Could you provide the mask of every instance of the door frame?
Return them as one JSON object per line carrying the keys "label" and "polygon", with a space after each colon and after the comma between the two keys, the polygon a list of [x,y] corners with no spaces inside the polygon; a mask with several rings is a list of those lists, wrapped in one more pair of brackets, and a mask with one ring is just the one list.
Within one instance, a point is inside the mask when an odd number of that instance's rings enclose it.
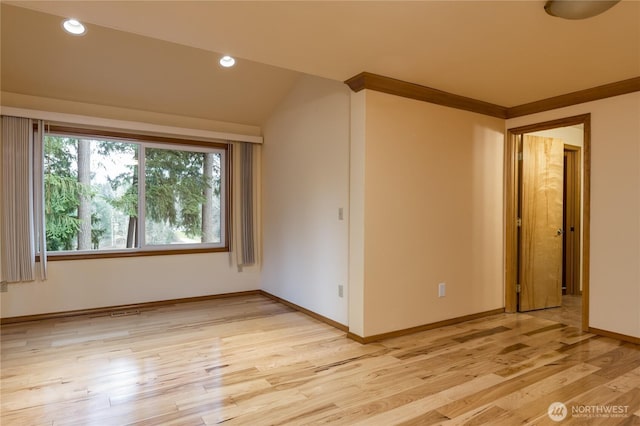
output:
{"label": "door frame", "polygon": [[505,141],[504,160],[505,216],[505,312],[517,312],[517,298],[516,287],[518,276],[518,257],[519,253],[517,216],[519,183],[518,178],[518,138],[521,134],[583,124],[583,159],[582,163],[583,177],[583,192],[582,203],[583,217],[581,229],[583,243],[581,252],[582,264],[582,329],[587,331],[589,323],[589,290],[590,218],[591,139],[591,114],[585,114],[539,123],[508,129]]}
{"label": "door frame", "polygon": [[[564,231],[563,248],[563,283],[566,284],[566,294],[571,295],[578,295],[582,293],[579,287],[580,279],[580,256],[579,249],[580,245],[581,219],[580,221],[581,211],[580,207],[581,199],[581,180],[574,181],[573,177],[577,176],[581,176],[581,165],[580,160],[582,153],[582,147],[569,144],[565,144],[564,147],[565,178],[563,184],[563,227]],[[569,224],[573,224],[574,231],[571,230]],[[567,169],[573,172],[567,175]]]}

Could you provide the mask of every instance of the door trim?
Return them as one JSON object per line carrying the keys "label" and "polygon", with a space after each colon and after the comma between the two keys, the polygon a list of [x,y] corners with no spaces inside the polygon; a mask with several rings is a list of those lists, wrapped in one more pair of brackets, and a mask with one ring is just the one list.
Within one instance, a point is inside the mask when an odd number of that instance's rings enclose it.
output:
{"label": "door trim", "polygon": [[581,226],[580,216],[581,190],[581,180],[574,177],[581,177],[581,165],[580,160],[583,149],[579,146],[564,144],[565,166],[565,180],[563,184],[564,191],[563,196],[564,203],[563,210],[563,226],[564,230],[563,251],[563,283],[566,284],[566,294],[573,295],[581,295],[581,289],[579,288],[580,278],[580,254],[579,254]]}
{"label": "door trim", "polygon": [[518,274],[518,234],[517,230],[518,176],[518,149],[517,142],[520,135],[527,133],[582,124],[584,136],[583,141],[583,157],[582,168],[584,172],[582,208],[583,206],[583,217],[581,229],[583,242],[581,255],[582,259],[582,329],[587,331],[589,324],[589,308],[590,234],[590,194],[591,150],[591,114],[585,114],[576,116],[508,129],[505,141],[504,175],[505,195],[505,312],[517,312],[517,300],[516,285]]}

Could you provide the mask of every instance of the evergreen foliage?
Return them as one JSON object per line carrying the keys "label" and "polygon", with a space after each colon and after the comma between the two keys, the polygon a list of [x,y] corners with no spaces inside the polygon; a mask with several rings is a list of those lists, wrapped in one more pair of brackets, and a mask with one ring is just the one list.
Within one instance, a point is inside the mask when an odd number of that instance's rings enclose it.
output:
{"label": "evergreen foliage", "polygon": [[[47,246],[49,251],[74,250],[78,240],[78,233],[83,231],[78,216],[78,208],[81,196],[91,198],[91,247],[98,250],[103,238],[118,239],[114,236],[128,227],[137,226],[139,194],[138,180],[138,157],[140,152],[145,152],[145,213],[147,220],[147,242],[158,244],[175,242],[182,235],[204,241],[204,235],[211,235],[211,220],[203,220],[202,213],[213,214],[215,201],[220,197],[220,157],[212,161],[214,154],[148,147],[142,151],[140,144],[106,140],[92,141],[91,160],[100,176],[106,176],[107,184],[93,183],[87,186],[79,183],[77,166],[78,154],[78,140],[74,138],[48,135],[45,139],[45,207]],[[107,162],[115,159],[130,159],[125,165],[119,165],[115,174]],[[213,168],[209,173],[204,172],[205,164]],[[90,174],[95,175],[93,168]],[[219,213],[219,203],[216,207]]]}

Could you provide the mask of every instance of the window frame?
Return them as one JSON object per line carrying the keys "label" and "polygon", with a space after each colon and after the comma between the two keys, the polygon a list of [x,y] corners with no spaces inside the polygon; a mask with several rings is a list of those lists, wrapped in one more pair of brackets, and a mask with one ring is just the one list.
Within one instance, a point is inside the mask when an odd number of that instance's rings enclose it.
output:
{"label": "window frame", "polygon": [[[141,148],[177,149],[186,150],[194,148],[192,152],[204,152],[208,149],[214,149],[222,151],[223,158],[221,162],[221,215],[221,243],[198,243],[174,245],[146,245],[143,229],[146,213],[146,207],[144,189],[140,186],[138,196],[138,221],[141,225],[136,230],[140,247],[104,250],[62,251],[58,252],[52,251],[46,253],[48,261],[132,257],[220,252],[229,252],[231,206],[232,152],[232,144],[221,141],[214,141],[169,137],[162,135],[132,133],[111,130],[48,124],[44,128],[44,135],[73,136],[98,140],[105,139],[144,144]],[[138,164],[142,174],[145,162],[143,158]],[[36,255],[36,261],[40,258],[39,251]],[[34,126],[34,134],[38,130]]]}

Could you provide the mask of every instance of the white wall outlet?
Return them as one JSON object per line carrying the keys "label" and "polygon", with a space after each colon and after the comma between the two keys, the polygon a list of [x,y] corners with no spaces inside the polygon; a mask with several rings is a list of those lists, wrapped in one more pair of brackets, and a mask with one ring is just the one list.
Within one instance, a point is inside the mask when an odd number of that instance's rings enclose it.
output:
{"label": "white wall outlet", "polygon": [[442,282],[438,284],[438,297],[440,298],[445,297],[446,293],[446,283]]}
{"label": "white wall outlet", "polygon": [[343,285],[338,285],[338,296],[341,298],[343,298],[344,294],[344,290]]}
{"label": "white wall outlet", "polygon": [[338,219],[342,221],[343,219],[344,221],[344,210],[341,206],[338,210]]}

